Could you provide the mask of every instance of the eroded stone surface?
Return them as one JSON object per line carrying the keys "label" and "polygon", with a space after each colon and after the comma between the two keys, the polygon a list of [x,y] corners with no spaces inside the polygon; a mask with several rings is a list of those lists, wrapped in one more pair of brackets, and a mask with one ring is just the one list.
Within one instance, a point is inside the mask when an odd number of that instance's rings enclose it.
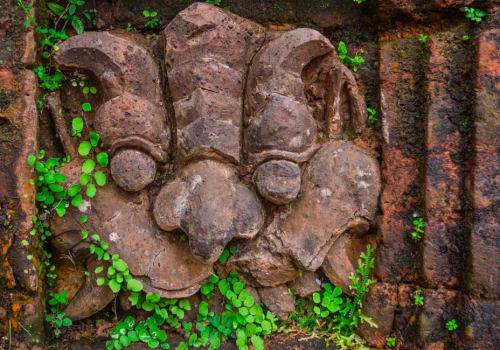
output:
{"label": "eroded stone surface", "polygon": [[376,241],[374,236],[357,237],[353,234],[349,233],[345,233],[338,238],[328,252],[322,265],[321,264],[321,269],[332,283],[342,289],[345,294],[353,294],[353,291],[349,287],[353,282],[348,278],[351,273],[356,271],[358,267],[358,260],[362,252],[366,251],[366,247],[369,243],[374,250],[375,250]]}
{"label": "eroded stone surface", "polygon": [[318,277],[316,273],[309,271],[303,271],[301,276],[296,280],[292,283],[289,284],[291,290],[295,295],[299,295],[301,297],[305,297],[313,293],[321,290],[321,282]]}
{"label": "eroded stone surface", "polygon": [[254,286],[263,286],[267,287],[274,286],[295,280],[300,274],[289,257],[272,251],[269,243],[262,235],[251,241],[245,242],[239,242],[236,246],[237,252],[235,256],[230,257],[225,266],[227,272],[234,270],[238,271],[249,285]]}
{"label": "eroded stone surface", "polygon": [[174,102],[178,130],[177,137],[182,155],[187,158],[199,155],[220,155],[236,163],[240,161],[240,134],[244,76],[251,59],[264,39],[264,30],[261,26],[216,7],[201,3],[196,3],[181,12],[169,23],[164,32],[166,41],[165,56],[170,88]]}
{"label": "eroded stone surface", "polygon": [[120,187],[127,191],[135,192],[141,190],[153,181],[156,173],[156,163],[151,157],[140,151],[134,150],[121,150],[113,158],[110,165],[110,170],[114,180],[115,180]]}
{"label": "eroded stone surface", "polygon": [[125,92],[124,93],[107,101],[97,110],[95,118],[95,128],[101,137],[104,147],[110,150],[112,154],[120,148],[127,147],[136,147],[141,149],[150,154],[158,161],[165,161],[170,141],[170,131],[166,123],[167,116],[164,109],[153,104],[140,96]]}
{"label": "eroded stone surface", "polygon": [[70,301],[69,305],[64,309],[65,316],[75,321],[87,318],[91,316],[105,307],[113,300],[115,296],[111,289],[99,287],[96,282],[97,276],[94,271],[99,267],[103,267],[105,271],[110,265],[110,263],[105,261],[98,261],[96,257],[94,256],[89,258],[89,260],[86,264],[86,268],[89,273],[83,286],[73,298],[66,300]]}
{"label": "eroded stone surface", "polygon": [[362,323],[358,329],[360,333],[368,342],[368,344],[377,348],[381,348],[385,346],[387,337],[389,336],[392,329],[395,309],[398,304],[398,291],[397,286],[387,283],[378,283],[373,285],[367,295],[362,308],[363,315],[370,317],[378,325],[377,329],[374,329],[366,323]]}
{"label": "eroded stone surface", "polygon": [[176,179],[163,187],[155,201],[154,208],[154,216],[158,226],[164,230],[182,229],[189,236],[189,243],[193,253],[204,261],[212,262],[216,260],[222,252],[226,244],[233,238],[253,238],[260,230],[264,221],[264,214],[259,200],[253,190],[240,182],[234,169],[222,163],[210,160],[205,160],[189,164],[178,173]]}
{"label": "eroded stone surface", "polygon": [[299,200],[291,203],[290,208],[284,208],[275,216],[276,225],[270,225],[264,234],[274,241],[277,251],[289,254],[301,265],[308,270],[316,270],[322,263],[328,251],[338,237],[343,233],[355,227],[368,227],[367,223],[371,222],[374,218],[381,184],[378,164],[373,157],[352,144],[340,141],[332,141],[324,146],[312,159],[305,171],[303,179],[303,192]]}
{"label": "eroded stone surface", "polygon": [[300,170],[297,164],[289,161],[281,160],[275,160],[264,163],[258,167],[254,174],[253,180],[261,196],[273,203],[279,205],[288,203],[297,197],[296,196],[299,192],[301,183]]}
{"label": "eroded stone surface", "polygon": [[262,301],[266,306],[272,312],[279,318],[283,320],[287,319],[289,314],[295,311],[295,308],[293,296],[288,292],[288,288],[284,285],[282,285],[275,287],[259,288],[258,291],[260,297]]}
{"label": "eroded stone surface", "polygon": [[317,57],[333,52],[333,48],[329,41],[317,31],[303,28],[284,33],[278,38],[269,42],[259,51],[252,64],[249,74],[246,101],[248,112],[248,129],[245,141],[251,162],[273,156],[286,157],[295,161],[304,161],[308,159],[317,147],[316,142],[316,124],[312,116],[312,112],[307,105],[301,73],[305,66]]}

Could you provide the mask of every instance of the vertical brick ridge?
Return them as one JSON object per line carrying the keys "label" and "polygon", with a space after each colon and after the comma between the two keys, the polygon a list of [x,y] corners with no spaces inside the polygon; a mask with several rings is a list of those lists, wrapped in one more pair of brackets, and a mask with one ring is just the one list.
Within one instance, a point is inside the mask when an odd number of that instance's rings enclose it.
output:
{"label": "vertical brick ridge", "polygon": [[429,99],[429,106],[427,116],[426,135],[427,157],[425,187],[425,212],[426,224],[422,252],[423,279],[426,286],[433,288],[442,287],[455,289],[463,284],[467,253],[467,247],[469,232],[465,209],[466,205],[464,179],[466,178],[468,158],[470,154],[470,116],[472,108],[473,95],[472,86],[473,49],[469,41],[462,41],[462,36],[466,34],[466,27],[463,25],[432,35],[429,40],[430,53],[427,70],[427,87]]}
{"label": "vertical brick ridge", "polygon": [[380,69],[382,124],[384,141],[383,150],[382,172],[384,187],[381,198],[381,210],[383,214],[379,226],[380,245],[377,253],[376,274],[382,281],[395,283],[415,281],[418,277],[419,265],[419,247],[410,237],[412,217],[414,211],[422,212],[424,201],[424,186],[425,146],[422,141],[424,137],[424,116],[426,108],[424,61],[425,63],[428,52],[414,37],[391,42],[380,42]]}
{"label": "vertical brick ridge", "polygon": [[479,36],[477,71],[475,86],[474,135],[473,192],[472,197],[474,213],[470,239],[470,265],[468,284],[468,290],[473,297],[498,300],[500,296],[500,268],[498,264],[500,256],[500,249],[498,245],[500,238],[500,136],[500,58],[498,54],[500,50],[500,28],[486,30]]}

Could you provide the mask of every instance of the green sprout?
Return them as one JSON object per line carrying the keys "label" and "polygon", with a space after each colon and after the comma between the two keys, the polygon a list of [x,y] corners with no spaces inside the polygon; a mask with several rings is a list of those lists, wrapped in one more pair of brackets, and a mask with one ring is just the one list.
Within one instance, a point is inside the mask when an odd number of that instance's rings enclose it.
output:
{"label": "green sprout", "polygon": [[386,340],[386,345],[389,347],[395,347],[396,343],[396,339],[393,337],[388,337]]}
{"label": "green sprout", "polygon": [[468,18],[472,21],[479,22],[481,22],[483,17],[486,16],[486,12],[482,11],[482,10],[466,7],[464,7],[464,11],[466,12],[466,18]]}
{"label": "green sprout", "polygon": [[376,114],[376,110],[369,108],[367,108],[368,114],[369,112],[368,116],[368,120],[372,123],[376,122],[377,120]]}
{"label": "green sprout", "polygon": [[418,289],[417,289],[414,294],[414,304],[417,306],[423,306],[424,304],[424,296],[420,294],[422,293],[422,290]]}
{"label": "green sprout", "polygon": [[457,329],[458,327],[458,325],[455,319],[453,319],[449,321],[446,324],[446,326],[449,331],[453,331]]}
{"label": "green sprout", "polygon": [[154,17],[158,16],[156,11],[149,12],[148,10],[144,10],[142,13],[144,17],[149,18],[149,20],[145,23],[145,27],[148,28],[155,28],[158,24],[158,19]]}
{"label": "green sprout", "polygon": [[419,42],[423,43],[427,43],[428,39],[428,36],[421,33],[420,35],[419,33],[419,39],[418,37]]}
{"label": "green sprout", "polygon": [[412,222],[413,224],[413,231],[411,232],[411,236],[414,241],[417,241],[421,239],[424,232],[425,222],[424,224],[423,218],[421,218],[419,213],[415,211],[413,215],[414,219]]}

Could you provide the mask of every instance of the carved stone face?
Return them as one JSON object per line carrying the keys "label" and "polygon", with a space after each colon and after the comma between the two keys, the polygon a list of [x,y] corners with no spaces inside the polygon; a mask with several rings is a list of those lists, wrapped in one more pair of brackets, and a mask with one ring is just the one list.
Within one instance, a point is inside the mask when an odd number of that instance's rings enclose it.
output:
{"label": "carved stone face", "polygon": [[[116,183],[104,186],[97,196],[74,211],[73,219],[53,219],[56,248],[71,250],[83,262],[88,256],[88,244],[73,234],[81,229],[78,211],[93,212],[83,227],[100,235],[110,246],[109,251],[120,255],[129,265],[131,273],[144,282],[146,291],[154,291],[165,297],[186,297],[196,292],[212,271],[212,266],[232,239],[238,250],[225,267],[235,269],[253,286],[271,286],[291,281],[297,277],[298,268],[314,271],[319,268],[337,238],[349,231],[361,235],[367,231],[376,211],[380,185],[379,169],[376,160],[365,151],[341,139],[343,126],[356,133],[362,132],[366,119],[364,103],[351,73],[341,65],[331,43],[320,33],[310,29],[298,29],[282,33],[270,32],[257,24],[207,4],[196,3],[179,13],[163,32],[166,76],[160,76],[159,62],[135,39],[107,32],[92,32],[73,37],[61,45],[55,60],[60,69],[81,69],[93,72],[103,86],[105,101],[95,112],[94,124],[103,141],[102,146],[111,156],[111,175]],[[148,187],[154,180],[156,171],[171,162],[176,173],[157,193]],[[162,80],[168,80],[175,115],[168,115]],[[76,159],[66,169],[68,180],[77,179],[80,160]],[[174,230],[182,230],[188,238],[183,241]]]}

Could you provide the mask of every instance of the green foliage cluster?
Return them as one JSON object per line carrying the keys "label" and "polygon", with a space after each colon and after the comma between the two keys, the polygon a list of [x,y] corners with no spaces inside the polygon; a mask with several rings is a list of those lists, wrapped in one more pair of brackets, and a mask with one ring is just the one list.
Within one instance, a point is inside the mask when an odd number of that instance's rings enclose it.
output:
{"label": "green foliage cluster", "polygon": [[425,223],[424,223],[423,219],[418,212],[414,212],[413,215],[414,220],[412,221],[413,227],[413,231],[411,232],[411,236],[414,241],[417,241],[421,239],[423,234],[424,234]]}
{"label": "green foliage cluster", "polygon": [[386,340],[386,345],[389,347],[395,347],[396,345],[396,339],[393,337],[388,337]]}
{"label": "green foliage cluster", "polygon": [[50,91],[53,91],[57,89],[61,86],[61,82],[65,79],[64,75],[57,69],[52,75],[46,72],[46,68],[42,65],[41,65],[33,69],[34,72],[37,76],[39,80],[41,88],[46,89]]}
{"label": "green foliage cluster", "polygon": [[82,92],[87,95],[87,94],[91,93],[92,94],[96,94],[98,89],[93,86],[86,86],[86,77],[85,75],[81,75],[78,80],[76,79],[71,79],[71,85],[74,87],[80,87],[82,88]]}
{"label": "green foliage cluster", "polygon": [[[44,249],[44,244],[47,239],[53,235],[49,229],[49,222],[42,220],[37,216],[33,216],[32,220],[34,226],[32,230],[30,230],[30,235],[34,237],[35,239],[38,238],[38,246],[42,251],[43,257],[45,258],[43,264],[40,264],[38,271],[38,276],[42,276],[45,271],[48,279],[46,282],[49,286],[52,286],[57,276],[54,272],[55,268],[55,265],[51,264],[49,259],[53,256],[51,253]],[[29,246],[30,242],[27,240],[22,240],[22,246]],[[28,260],[33,259],[33,255],[27,255]],[[23,273],[28,274],[29,270],[25,269]]]}
{"label": "green foliage cluster", "polygon": [[128,346],[135,342],[142,342],[148,345],[148,347],[153,348],[169,349],[170,345],[164,342],[167,340],[167,335],[165,331],[159,328],[164,324],[164,320],[159,314],[155,314],[149,317],[144,321],[140,321],[136,325],[133,316],[128,316],[125,320],[117,323],[116,327],[110,331],[110,336],[111,340],[106,341],[106,348],[109,350],[115,349],[119,350]]}
{"label": "green foliage cluster", "polygon": [[[48,2],[47,6],[55,15],[59,17],[58,20],[62,19],[66,22],[64,22],[62,32],[63,32],[69,21],[72,26],[78,34],[84,33],[84,25],[79,16],[75,14],[77,6],[81,6],[85,4],[85,1],[81,0],[68,0],[68,3],[66,7],[64,7],[54,2]],[[91,20],[90,14],[86,13],[87,19]]]}
{"label": "green foliage cluster", "polygon": [[68,292],[65,290],[58,293],[60,294],[49,292],[49,298],[48,302],[49,306],[50,314],[46,316],[46,321],[53,326],[55,336],[59,337],[61,332],[60,329],[63,326],[68,327],[72,325],[72,320],[65,316],[65,312],[60,312],[61,306],[64,306],[68,304],[66,299]]}
{"label": "green foliage cluster", "polygon": [[[118,293],[121,290],[135,292],[140,292],[143,287],[142,282],[131,277],[128,265],[117,254],[111,255],[106,251],[109,247],[107,242],[100,240],[100,238],[97,234],[93,234],[91,238],[95,243],[90,244],[90,253],[97,255],[99,261],[103,260],[111,262],[111,266],[108,267],[105,276],[97,278],[97,285],[101,286],[104,285],[108,286],[114,293]],[[95,273],[100,275],[103,271],[105,269],[101,266],[96,268]],[[88,235],[85,229],[82,233],[82,237],[86,238]]]}
{"label": "green foliage cluster", "polygon": [[466,18],[469,18],[471,21],[478,22],[478,23],[482,21],[482,18],[486,16],[486,12],[478,9],[466,7],[464,7],[464,10],[466,14]]}
{"label": "green foliage cluster", "polygon": [[[296,311],[289,316],[289,320],[295,321],[298,327],[306,329],[312,333],[321,334],[325,335],[325,338],[333,340],[337,346],[345,345],[346,337],[353,335],[356,327],[361,323],[365,322],[376,328],[376,324],[370,318],[362,314],[361,310],[363,297],[368,291],[370,286],[377,281],[370,277],[370,272],[374,267],[373,249],[368,244],[366,252],[363,252],[358,262],[358,267],[357,271],[358,275],[351,273],[350,278],[352,282],[350,289],[354,291],[354,298],[343,294],[341,289],[333,286],[329,283],[325,283],[321,292],[314,293],[312,297],[304,298],[300,298],[296,300]],[[338,332],[340,336],[332,338],[332,334],[336,336],[335,332]]]}
{"label": "green foliage cluster", "polygon": [[218,276],[212,275],[211,280],[201,287],[201,294],[210,299],[217,290],[224,297],[225,303],[225,310],[219,315],[215,314],[208,309],[208,303],[204,302],[200,303],[196,326],[195,327],[199,334],[194,333],[190,335],[188,344],[196,347],[209,345],[209,349],[217,349],[222,341],[229,339],[236,339],[236,344],[240,350],[247,350],[249,340],[255,350],[259,350],[263,349],[263,341],[262,336],[269,334],[278,329],[276,316],[269,311],[265,311],[261,305],[257,305],[247,289],[245,289],[245,283],[238,278],[238,274],[233,270],[226,279],[220,279]]}
{"label": "green foliage cluster", "polygon": [[222,263],[226,262],[230,255],[235,255],[236,253],[236,249],[234,246],[230,246],[228,251],[228,249],[226,249],[224,250],[219,257],[219,262]]}
{"label": "green foliage cluster", "polygon": [[38,175],[37,181],[35,183],[37,190],[36,197],[35,197],[42,209],[55,210],[58,215],[62,216],[65,214],[70,196],[68,192],[64,188],[62,184],[66,181],[66,176],[60,172],[60,167],[70,160],[70,157],[56,158],[50,158],[45,161],[43,161],[46,152],[41,151],[38,156],[32,155],[28,157],[28,165],[34,165]]}
{"label": "green foliage cluster", "polygon": [[353,71],[357,72],[358,68],[358,64],[359,65],[365,62],[363,57],[356,55],[355,57],[351,57],[347,55],[347,49],[345,43],[341,40],[338,45],[338,52],[339,58],[342,63],[352,67]]}
{"label": "green foliage cluster", "polygon": [[[221,0],[206,0],[205,2],[211,5],[216,6],[220,6],[221,2]],[[230,8],[226,6],[222,8],[225,9],[223,10],[230,12]]]}
{"label": "green foliage cluster", "polygon": [[[158,328],[165,323],[174,328],[182,329],[188,338],[187,342],[182,342],[176,349],[186,349],[190,346],[197,347],[205,346],[209,349],[218,349],[223,341],[230,339],[235,339],[239,350],[248,350],[248,343],[252,343],[254,350],[262,350],[264,342],[262,337],[278,329],[276,316],[269,311],[265,311],[261,305],[255,304],[255,300],[244,286],[244,282],[239,280],[237,272],[231,272],[227,279],[222,279],[212,274],[210,281],[204,285],[201,290],[206,299],[196,306],[198,312],[196,322],[183,322],[185,311],[190,311],[192,307],[188,299],[165,299],[154,293],[142,293],[138,290],[131,292],[129,299],[134,307],[153,313],[146,321],[139,322],[134,328],[133,319],[128,318],[123,322],[119,322],[110,333],[111,338],[106,345],[108,349],[121,349],[135,342],[142,341],[152,348],[168,349],[169,345],[165,343],[166,333]],[[225,310],[219,315],[209,310],[208,300],[218,292],[224,296],[225,304]],[[122,284],[120,289],[125,290],[130,289],[128,285],[125,289]],[[99,274],[102,269],[96,270]],[[118,286],[114,291],[119,291]]]}

